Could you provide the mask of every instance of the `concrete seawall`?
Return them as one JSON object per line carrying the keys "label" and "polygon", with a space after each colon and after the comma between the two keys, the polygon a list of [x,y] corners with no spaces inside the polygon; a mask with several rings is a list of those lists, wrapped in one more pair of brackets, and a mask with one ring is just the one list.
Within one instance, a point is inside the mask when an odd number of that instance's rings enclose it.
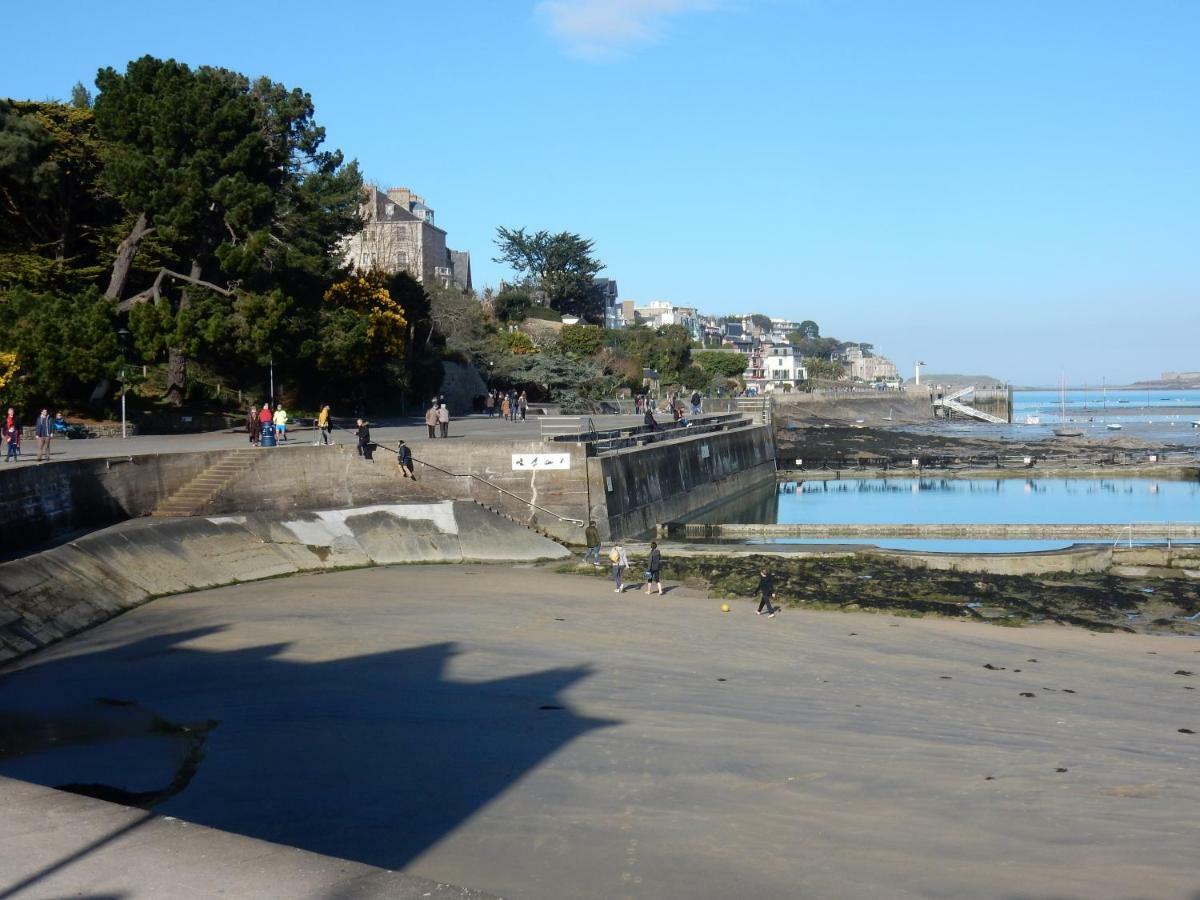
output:
{"label": "concrete seawall", "polygon": [[[155,597],[307,571],[406,563],[551,560],[570,556],[565,548],[471,502],[448,501],[405,503],[347,509],[142,520],[95,532],[40,553],[0,565],[0,663],[85,629]],[[397,578],[397,590],[402,592],[402,578]]]}
{"label": "concrete seawall", "polygon": [[[422,441],[411,444],[417,463],[418,483],[402,479],[392,445],[377,452],[375,464],[364,462],[350,446],[296,446],[254,451],[245,468],[226,482],[198,512],[207,515],[342,508],[416,500],[473,500],[565,542],[581,544],[587,518],[595,518],[604,537],[648,535],[658,522],[682,518],[734,496],[752,485],[774,483],[774,439],[768,427],[749,426],[591,456],[588,445],[537,441]],[[82,529],[99,528],[150,514],[191,481],[229,457],[223,450],[70,461],[0,472],[0,540],[9,555]],[[553,468],[543,465],[549,453],[557,458]]]}
{"label": "concrete seawall", "polygon": [[0,473],[0,546],[7,553],[33,546],[79,529],[102,527],[148,514],[170,494],[225,455],[218,451],[80,460],[7,470]]}
{"label": "concrete seawall", "polygon": [[652,535],[657,524],[696,516],[761,484],[775,484],[775,452],[772,430],[766,426],[755,426],[673,442],[617,452],[587,461],[592,489],[592,516],[599,522],[606,520],[610,534],[623,537]]}

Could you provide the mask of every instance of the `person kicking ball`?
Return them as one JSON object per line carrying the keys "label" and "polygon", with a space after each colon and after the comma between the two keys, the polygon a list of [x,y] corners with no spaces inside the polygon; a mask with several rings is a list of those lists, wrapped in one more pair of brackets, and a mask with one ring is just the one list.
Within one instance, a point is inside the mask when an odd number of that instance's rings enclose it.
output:
{"label": "person kicking ball", "polygon": [[760,579],[756,589],[761,598],[756,614],[761,616],[765,608],[769,617],[773,617],[780,611],[778,607],[773,606],[772,602],[776,597],[773,575],[765,568],[760,571]]}

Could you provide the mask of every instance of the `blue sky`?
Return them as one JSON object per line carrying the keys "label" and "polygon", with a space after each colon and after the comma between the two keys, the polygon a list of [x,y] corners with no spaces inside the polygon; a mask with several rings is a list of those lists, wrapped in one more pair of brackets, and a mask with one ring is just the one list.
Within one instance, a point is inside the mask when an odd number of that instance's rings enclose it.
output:
{"label": "blue sky", "polygon": [[993,0],[531,0],[323,3],[265,4],[211,0],[202,5],[129,0],[108,5],[66,0],[57,4],[18,4],[4,13],[10,37],[0,61],[0,95],[64,98],[74,82],[146,53],[264,75],[311,92],[331,143],[358,159],[371,180],[413,187],[434,207],[453,247],[471,250],[477,287],[500,279],[491,242],[496,225],[575,231],[590,237],[626,299],[668,299],[716,313],[750,311],[817,320],[827,335],[872,341],[908,373],[918,357],[933,371],[984,372],[1019,382],[1129,380],[1177,369],[1200,370],[1200,56],[1200,5],[1190,0]]}

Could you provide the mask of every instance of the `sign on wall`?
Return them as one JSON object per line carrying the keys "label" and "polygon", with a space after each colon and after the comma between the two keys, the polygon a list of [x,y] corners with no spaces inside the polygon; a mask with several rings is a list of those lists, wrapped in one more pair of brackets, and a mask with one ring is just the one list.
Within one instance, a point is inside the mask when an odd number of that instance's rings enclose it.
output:
{"label": "sign on wall", "polygon": [[525,454],[512,454],[512,471],[563,470],[570,469],[570,453],[527,453]]}

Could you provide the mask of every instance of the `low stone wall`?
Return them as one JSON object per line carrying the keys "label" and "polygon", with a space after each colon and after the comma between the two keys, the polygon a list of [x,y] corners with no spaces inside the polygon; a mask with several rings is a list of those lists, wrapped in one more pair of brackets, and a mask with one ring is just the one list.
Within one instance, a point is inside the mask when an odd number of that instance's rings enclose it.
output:
{"label": "low stone wall", "polygon": [[569,557],[566,548],[469,502],[439,501],[285,513],[141,520],[98,531],[52,549],[0,565],[0,662],[12,659],[101,622],[155,597],[301,572],[363,566],[437,562],[502,561],[525,562]]}
{"label": "low stone wall", "polygon": [[0,546],[6,554],[48,541],[79,529],[102,527],[150,513],[168,496],[225,454],[217,452],[134,456],[55,462],[35,467],[22,467],[0,472]]}
{"label": "low stone wall", "polygon": [[917,551],[889,550],[873,550],[878,554],[886,554],[903,565],[940,571],[958,571],[979,574],[1018,575],[1034,575],[1069,572],[1075,573],[1103,572],[1110,569],[1112,561],[1111,549],[1102,545],[1088,545],[1053,551],[1001,554],[976,554],[924,553]]}

